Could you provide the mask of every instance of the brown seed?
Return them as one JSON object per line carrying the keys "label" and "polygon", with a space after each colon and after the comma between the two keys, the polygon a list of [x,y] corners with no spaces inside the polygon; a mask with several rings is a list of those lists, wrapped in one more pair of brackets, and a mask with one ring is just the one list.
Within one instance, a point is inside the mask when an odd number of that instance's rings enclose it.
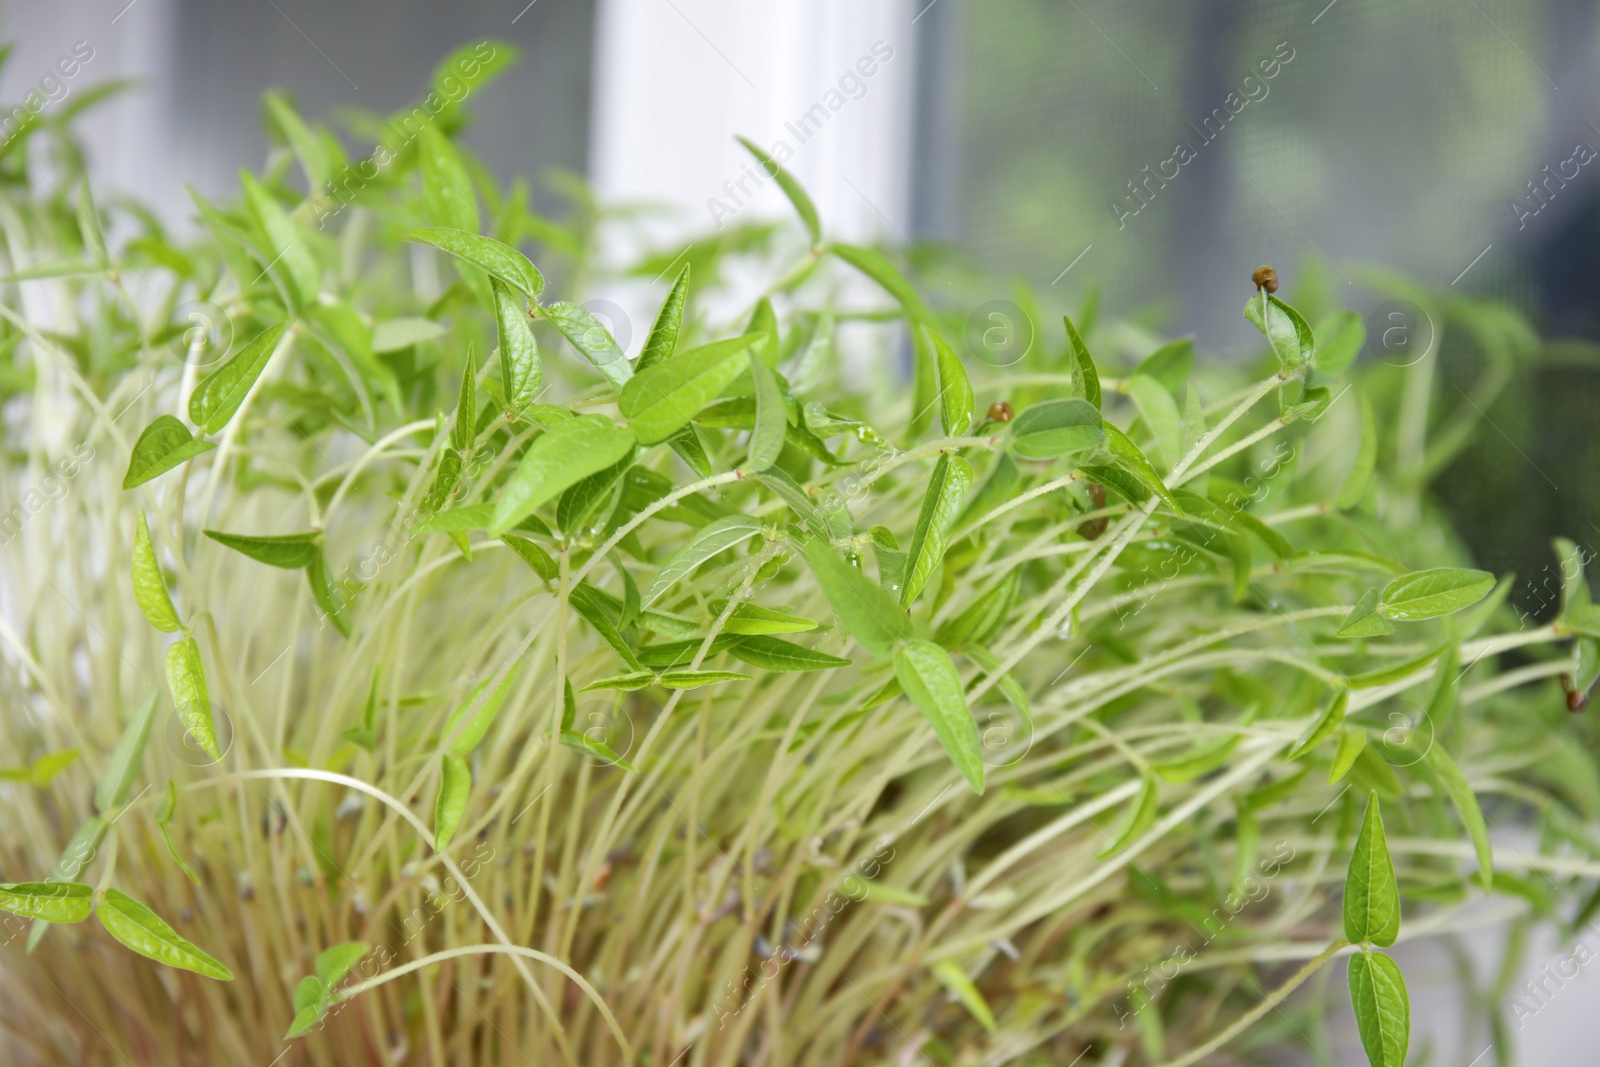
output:
{"label": "brown seed", "polygon": [[1269,294],[1277,292],[1279,285],[1278,277],[1274,268],[1266,264],[1257,268],[1252,275],[1252,280],[1257,290],[1265,289]]}
{"label": "brown seed", "polygon": [[987,414],[988,419],[1004,423],[1009,423],[1015,414],[1010,404],[1004,401],[996,401],[990,405]]}
{"label": "brown seed", "polygon": [[1576,690],[1572,690],[1567,693],[1567,706],[1569,711],[1575,713],[1584,710],[1587,704],[1587,694]]}
{"label": "brown seed", "polygon": [[[1108,525],[1108,517],[1102,516],[1097,518],[1083,522],[1077,526],[1077,532],[1087,540],[1096,540],[1104,533]],[[1104,486],[1098,483],[1088,483],[1087,490],[1095,510],[1104,508],[1107,500]]]}

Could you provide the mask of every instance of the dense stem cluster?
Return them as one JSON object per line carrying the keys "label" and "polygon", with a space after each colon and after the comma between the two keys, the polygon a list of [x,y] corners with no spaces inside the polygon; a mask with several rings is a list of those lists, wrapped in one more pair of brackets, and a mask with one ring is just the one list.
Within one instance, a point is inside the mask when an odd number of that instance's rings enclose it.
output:
{"label": "dense stem cluster", "polygon": [[[797,208],[803,236],[760,225],[618,270],[593,260],[604,228],[631,224],[582,201],[564,223],[532,214],[523,184],[503,191],[453,138],[462,116],[446,108],[331,217],[318,191],[341,166],[336,139],[273,98],[274,156],[226,205],[196,197],[202,236],[178,242],[145,214],[97,210],[66,129],[49,131],[70,180],[49,182],[0,148],[6,471],[5,602],[0,621],[1,760],[0,905],[8,914],[1,1020],[19,1063],[218,1062],[694,1064],[1198,1062],[1275,1009],[1320,1021],[1324,1000],[1292,994],[1326,961],[1347,954],[1361,1040],[1376,1064],[1400,1063],[1398,970],[1372,946],[1453,929],[1484,890],[1510,915],[1578,893],[1600,874],[1591,832],[1600,792],[1554,690],[1594,684],[1597,626],[1575,547],[1561,548],[1568,592],[1555,622],[1509,631],[1508,582],[1469,568],[1426,499],[1427,480],[1463,437],[1434,407],[1431,371],[1358,365],[1360,319],[1337,311],[1313,327],[1269,285],[1240,295],[1265,344],[1258,364],[1231,366],[1102,321],[1087,303],[1014,368],[959,350],[960,312],[931,304],[886,253],[831,240],[795,179],[757,155]],[[575,299],[602,273],[658,275],[661,308],[631,354]],[[773,280],[746,314],[723,320],[725,264]],[[1546,833],[1537,851],[1490,854],[1486,826],[1537,819]],[[1506,312],[1479,308],[1463,320],[1513,361],[1522,337]]]}

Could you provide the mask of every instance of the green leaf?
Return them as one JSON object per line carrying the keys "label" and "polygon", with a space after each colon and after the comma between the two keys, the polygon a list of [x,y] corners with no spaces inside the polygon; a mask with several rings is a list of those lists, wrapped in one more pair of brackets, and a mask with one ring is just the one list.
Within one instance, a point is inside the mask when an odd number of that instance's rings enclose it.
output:
{"label": "green leaf", "polygon": [[636,772],[637,768],[614,751],[601,741],[590,738],[585,734],[570,730],[563,730],[559,739],[562,745],[630,772]]}
{"label": "green leaf", "polygon": [[0,884],[0,910],[49,923],[75,923],[85,920],[92,910],[92,887],[72,882],[53,881]]}
{"label": "green leaf", "polygon": [[458,756],[446,754],[442,758],[442,771],[435,809],[433,845],[435,852],[443,852],[458,829],[468,802],[472,783],[470,769],[466,760]]}
{"label": "green leaf", "polygon": [[934,975],[990,1034],[997,1032],[997,1024],[993,1014],[981,993],[955,960],[946,959],[934,963],[930,969]]}
{"label": "green leaf", "polygon": [[366,944],[356,941],[337,943],[317,955],[315,962],[316,975],[329,990],[333,989],[368,952],[369,948]]}
{"label": "green leaf", "polygon": [[774,179],[794,207],[809,235],[813,246],[821,241],[821,225],[815,206],[798,180],[769,155],[745,137],[738,137],[739,142],[754,156]]}
{"label": "green leaf", "polygon": [[[996,683],[1002,694],[1018,713],[1021,736],[1027,740],[1033,737],[1033,720],[1030,702],[1025,690],[1009,671],[999,675]],[[992,675],[1000,669],[1001,661],[993,652],[977,642],[973,642],[966,648],[966,654],[977,663],[987,674]]]}
{"label": "green leaf", "polygon": [[222,754],[217,741],[204,670],[197,642],[191,636],[168,646],[165,660],[166,676],[176,712],[191,738],[213,759],[220,761]]}
{"label": "green leaf", "polygon": [[377,747],[377,739],[373,730],[367,728],[357,727],[341,731],[341,738],[361,748],[369,753],[376,753]]}
{"label": "green leaf", "polygon": [[924,587],[941,561],[950,540],[950,533],[973,482],[973,470],[968,462],[953,453],[947,452],[940,455],[924,494],[922,505],[907,552],[907,568],[900,596],[900,605],[909,607]]}
{"label": "green leaf", "polygon": [[76,208],[78,227],[85,250],[93,261],[103,269],[108,268],[110,261],[100,220],[95,207],[87,177],[81,182]]}
{"label": "green leaf", "polygon": [[1345,480],[1335,501],[1335,506],[1342,510],[1347,510],[1356,506],[1364,499],[1372,483],[1375,469],[1378,443],[1376,422],[1371,400],[1363,390],[1356,393],[1360,409],[1361,436],[1355,461]]}
{"label": "green leaf", "polygon": [[905,572],[906,554],[899,547],[897,540],[892,532],[882,525],[874,525],[869,532],[878,568],[879,584],[896,596],[900,594]]}
{"label": "green leaf", "polygon": [[843,631],[876,656],[889,655],[898,639],[909,637],[912,628],[903,610],[889,594],[844,561],[831,545],[819,538],[809,538],[800,546]]}
{"label": "green leaf", "polygon": [[513,414],[519,414],[532,403],[542,387],[542,368],[537,346],[522,297],[498,279],[491,279],[499,340],[500,384],[504,394],[505,406]]}
{"label": "green leaf", "polygon": [[686,303],[691,270],[689,264],[685,264],[660,308],[635,366],[635,373],[640,372],[673,356],[675,351]]}
{"label": "green leaf", "polygon": [[546,584],[559,580],[559,564],[540,546],[530,539],[508,534],[500,539],[531,567]]}
{"label": "green leaf", "polygon": [[1159,382],[1152,378],[1136,374],[1127,380],[1126,387],[1154,440],[1164,468],[1169,470],[1177,464],[1182,457],[1182,419],[1171,393]]}
{"label": "green leaf", "polygon": [[1207,432],[1207,424],[1203,406],[1198,393],[1193,383],[1186,383],[1186,390],[1182,420],[1183,430],[1183,450],[1186,455]]}
{"label": "green leaf", "polygon": [[757,518],[742,514],[734,514],[715,520],[699,530],[676,552],[665,562],[642,599],[642,607],[649,607],[657,601],[678,581],[687,576],[702,563],[722,552],[737,545],[762,532],[764,526]]}
{"label": "green leaf", "polygon": [[293,151],[302,168],[309,188],[315,193],[322,189],[332,176],[328,153],[324,144],[308,126],[283,94],[273,91],[263,95],[263,103]]}
{"label": "green leaf", "polygon": [[971,642],[986,642],[1003,620],[1020,587],[1022,571],[1020,567],[1009,571],[976,597],[953,619],[940,626],[936,634],[937,642],[945,647],[956,648]]}
{"label": "green leaf", "polygon": [[936,359],[927,331],[913,318],[911,331],[912,353],[911,410],[906,429],[908,437],[914,439],[921,436],[932,421],[935,409],[939,404]]}
{"label": "green leaf", "polygon": [[208,529],[203,531],[207,537],[256,561],[279,568],[292,570],[310,566],[322,535],[315,531],[284,535],[238,535]]}
{"label": "green leaf", "polygon": [[825,670],[850,665],[852,661],[774,637],[764,635],[748,636],[728,649],[733,657],[758,669],[779,673]]}
{"label": "green leaf", "polygon": [[634,434],[601,415],[582,415],[557,424],[535,439],[524,454],[516,471],[501,492],[489,531],[492,536],[501,536],[541,506],[578,481],[616,464],[634,448]]}
{"label": "green leaf", "polygon": [[617,624],[619,629],[625,630],[640,617],[642,607],[640,594],[636,583],[631,573],[623,563],[619,554],[611,554],[609,558],[623,585],[623,601]]}
{"label": "green leaf", "polygon": [[907,638],[894,645],[893,655],[895,675],[906,694],[927,718],[954,764],[976,793],[983,794],[985,773],[978,733],[957,672],[948,652],[929,641]]}
{"label": "green leaf", "polygon": [[408,241],[432,245],[481,269],[495,279],[518,290],[530,300],[538,297],[544,288],[544,280],[538,269],[516,249],[500,241],[460,229],[434,227],[416,230],[405,236]]}
{"label": "green leaf", "polygon": [[156,815],[157,828],[170,855],[193,884],[199,885],[199,880],[177,849],[170,835],[169,826],[176,813],[178,794],[176,783],[173,779],[168,779],[165,795]]}
{"label": "green leaf", "polygon": [[322,613],[342,636],[348,638],[351,633],[351,625],[344,602],[330,575],[323,547],[319,542],[313,546],[312,558],[305,570],[314,601]]}
{"label": "green leaf", "polygon": [[263,251],[267,258],[266,271],[281,271],[292,301],[299,307],[305,307],[315,302],[320,290],[320,269],[298,229],[269,190],[248,171],[241,171],[241,180],[249,207],[268,242]]}
{"label": "green leaf", "polygon": [[1367,737],[1364,731],[1353,727],[1344,727],[1339,736],[1339,742],[1329,770],[1328,780],[1330,784],[1338,782],[1348,773],[1365,750],[1367,745]]}
{"label": "green leaf", "polygon": [[452,142],[432,122],[422,127],[416,142],[423,186],[425,215],[436,226],[474,233],[480,228],[478,208],[470,177]]}
{"label": "green leaf", "polygon": [[[1493,857],[1486,823],[1477,799],[1466,777],[1440,744],[1435,742],[1428,752],[1427,757],[1432,768],[1441,780],[1473,843],[1479,866],[1479,881],[1487,895],[1491,890],[1494,878]],[[1433,726],[1437,734],[1438,723]]]}
{"label": "green leaf", "polygon": [[654,683],[656,677],[654,672],[647,670],[640,670],[602,678],[583,686],[578,692],[603,691],[636,691]]}
{"label": "green leaf", "polygon": [[1336,636],[1342,638],[1362,638],[1386,635],[1394,632],[1394,626],[1379,612],[1380,590],[1370,589],[1364,593],[1350,612],[1336,630]]}
{"label": "green leaf", "polygon": [[971,427],[976,405],[974,391],[968,374],[958,354],[940,335],[929,331],[933,346],[939,393],[939,407],[941,426],[945,434],[953,436],[965,433]]}
{"label": "green leaf", "polygon": [[1046,401],[1033,405],[1018,415],[1011,424],[1012,449],[1018,456],[1028,459],[1048,459],[1070,453],[1086,451],[1099,445],[1105,439],[1099,412],[1087,399],[1071,398]]}
{"label": "green leaf", "polygon": [[1143,376],[1156,381],[1175,399],[1183,393],[1194,362],[1194,343],[1192,338],[1184,337],[1159,347],[1136,366],[1133,376]]}
{"label": "green leaf", "polygon": [[667,439],[689,424],[696,414],[747,369],[744,353],[758,337],[749,334],[698,347],[652,365],[636,374],[623,386],[618,407],[642,443],[653,444]]}
{"label": "green leaf", "polygon": [[1180,516],[1186,514],[1166,485],[1165,481],[1150,461],[1132,440],[1114,426],[1106,423],[1103,428],[1106,436],[1106,445],[1121,467],[1137,478],[1141,485],[1153,492],[1172,510]]}
{"label": "green leaf", "polygon": [[641,664],[630,644],[620,633],[612,614],[614,602],[585,581],[569,591],[569,602],[578,613],[631,669],[638,670]]}
{"label": "green leaf", "polygon": [[475,446],[477,417],[476,404],[476,368],[473,353],[469,346],[463,372],[454,419],[451,428],[451,445],[458,453],[470,453]]}
{"label": "green leaf", "polygon": [[142,431],[132,451],[123,484],[125,490],[141,485],[195,457],[215,448],[215,443],[192,437],[188,429],[176,418],[170,415],[160,415]]}
{"label": "green leaf", "polygon": [[718,670],[670,670],[661,674],[657,679],[657,683],[670,690],[687,690],[724,682],[749,680],[751,676],[738,672]]}
{"label": "green leaf", "polygon": [[911,318],[919,320],[927,317],[926,309],[916,291],[895,266],[879,252],[868,248],[842,243],[833,243],[829,249],[834,255],[877,283],[899,302]]}
{"label": "green leaf", "polygon": [[900,906],[920,909],[927,906],[930,900],[924,895],[902,887],[885,885],[879,882],[861,880],[861,901],[892,906]]}
{"label": "green leaf", "polygon": [[411,532],[418,536],[435,533],[462,533],[488,529],[492,523],[496,505],[492,502],[464,506],[440,511],[420,519],[411,527]]}
{"label": "green leaf", "polygon": [[302,978],[295,989],[293,1000],[295,1014],[290,1026],[284,1035],[284,1040],[290,1040],[308,1033],[326,1014],[329,1008],[329,1000],[327,986],[319,977],[309,975]]}
{"label": "green leaf", "polygon": [[1252,791],[1244,796],[1242,800],[1243,806],[1253,812],[1261,812],[1269,810],[1290,797],[1297,795],[1310,771],[1310,767],[1302,767],[1298,772],[1279,779]]}
{"label": "green leaf", "polygon": [[1105,859],[1126,849],[1153,824],[1159,810],[1159,789],[1156,777],[1147,770],[1143,776],[1141,788],[1129,810],[1128,817],[1116,839],[1096,853],[1096,859]]}
{"label": "green leaf", "polygon": [[103,813],[123,804],[139,771],[156,712],[158,691],[153,690],[130,719],[99,778],[93,800],[96,810]]}
{"label": "green leaf", "polygon": [[1097,412],[1102,409],[1102,391],[1094,363],[1081,336],[1069,317],[1063,317],[1072,357],[1073,379],[1073,395],[1086,401],[1094,407]]}
{"label": "green leaf", "polygon": [[777,461],[784,445],[787,427],[787,413],[783,396],[774,373],[752,347],[747,352],[756,401],[755,423],[749,439],[747,466],[751,471],[764,471]]}
{"label": "green leaf", "polygon": [[1359,314],[1349,310],[1338,310],[1320,321],[1315,332],[1318,339],[1313,360],[1314,367],[1323,374],[1338,374],[1345,370],[1355,359],[1365,342],[1365,326]]}
{"label": "green leaf", "polygon": [[1495,581],[1493,575],[1483,571],[1463,568],[1436,568],[1411,573],[1389,583],[1382,591],[1379,609],[1387,618],[1398,621],[1415,621],[1449,614],[1475,603],[1493,588]]}
{"label": "green leaf", "polygon": [[636,458],[630,452],[617,463],[579,481],[565,490],[558,501],[555,516],[557,526],[568,539],[579,539],[605,527],[614,513],[624,490],[626,476]]}
{"label": "green leaf", "polygon": [[710,477],[713,469],[700,434],[696,426],[690,425],[675,433],[668,441],[669,447],[701,478]]}
{"label": "green leaf", "polygon": [[1600,640],[1581,636],[1573,644],[1572,654],[1574,691],[1587,694],[1600,676]]}
{"label": "green leaf", "polygon": [[436,339],[449,333],[449,328],[427,318],[403,317],[378,322],[374,325],[370,345],[373,354],[382,354],[400,351],[421,343]]}
{"label": "green leaf", "polygon": [[1452,644],[1446,651],[1436,670],[1437,680],[1426,711],[1427,718],[1435,735],[1447,724],[1456,704],[1459,678],[1461,674],[1459,645]]}
{"label": "green leaf", "polygon": [[49,752],[35,759],[28,770],[27,779],[34,787],[42,787],[46,786],[81,757],[81,750],[74,748]]}
{"label": "green leaf", "polygon": [[743,333],[756,337],[752,348],[769,368],[775,370],[781,358],[780,334],[777,317],[769,296],[764,295],[758,299]]}
{"label": "green leaf", "polygon": [[417,510],[425,522],[433,513],[441,511],[454,497],[458,488],[463,465],[461,454],[451,447],[441,451],[432,483]]}
{"label": "green leaf", "polygon": [[830,536],[830,528],[803,488],[779,466],[755,475],[755,480],[779,497],[812,533],[825,537]]}
{"label": "green leaf", "polygon": [[[418,104],[449,129],[465,122],[460,115],[463,103],[481,87],[520,62],[520,50],[502,39],[486,38],[460,47],[447,54],[436,64],[428,84],[433,98],[423,97]],[[404,138],[408,138],[411,127],[407,122],[415,123],[416,106],[408,106],[387,123],[384,128],[396,155],[404,149]]]}
{"label": "green leaf", "polygon": [[1297,760],[1306,756],[1342,726],[1348,705],[1349,693],[1348,689],[1339,689],[1324,710],[1299,738],[1293,747],[1283,758],[1289,761]]}
{"label": "green leaf", "polygon": [[217,980],[231,981],[234,977],[225,966],[182,937],[146,906],[116,889],[106,889],[105,900],[95,912],[101,924],[118,942],[139,954],[172,967],[192,971]]}
{"label": "green leaf", "polygon": [[1188,752],[1175,757],[1152,762],[1151,770],[1164,781],[1175,783],[1184,783],[1194,781],[1219,769],[1225,765],[1242,739],[1242,735],[1233,735],[1203,744]]}
{"label": "green leaf", "polygon": [[1561,615],[1564,621],[1570,622],[1572,617],[1593,603],[1584,572],[1584,553],[1574,541],[1558,536],[1552,543],[1552,548],[1557,558],[1562,582],[1561,595]]}
{"label": "green leaf", "polygon": [[486,735],[516,679],[520,663],[513,663],[493,692],[483,696],[493,677],[484,680],[453,711],[443,728],[442,735],[447,740],[454,736],[447,750],[450,755],[466,759]]}
{"label": "green leaf", "polygon": [[1237,525],[1247,530],[1265,545],[1277,560],[1289,560],[1296,554],[1291,543],[1276,530],[1250,513],[1243,511],[1230,511],[1231,519]]}
{"label": "green leaf", "polygon": [[1348,973],[1348,983],[1360,1040],[1372,1067],[1405,1067],[1409,1044],[1410,1009],[1407,991],[1398,965],[1386,954],[1362,952],[1351,957]]}
{"label": "green leaf", "polygon": [[1449,641],[1402,661],[1346,677],[1346,683],[1351,690],[1373,688],[1403,679],[1423,669],[1453,646]]}
{"label": "green leaf", "polygon": [[1388,850],[1380,810],[1378,795],[1374,792],[1369,795],[1365,818],[1349,862],[1345,887],[1343,917],[1345,938],[1353,943],[1369,943],[1386,947],[1394,943],[1400,926],[1400,904],[1395,872]]}
{"label": "green leaf", "polygon": [[173,606],[158,564],[148,530],[145,514],[141,510],[137,519],[131,566],[132,583],[136,601],[147,620],[156,629],[163,632],[176,632],[182,629],[182,624]]}
{"label": "green leaf", "polygon": [[607,329],[587,310],[569,303],[557,303],[544,308],[542,314],[569,342],[615,386],[622,387],[633,377],[634,368]]}
{"label": "green leaf", "polygon": [[289,330],[286,322],[271,327],[256,336],[243,348],[200,382],[190,397],[188,411],[191,422],[207,433],[219,432],[231,420],[261,376]]}
{"label": "green leaf", "polygon": [[740,602],[734,608],[724,623],[723,632],[731,634],[756,635],[813,631],[817,626],[815,621],[749,602]]}
{"label": "green leaf", "polygon": [[[1129,503],[1140,504],[1148,500],[1151,495],[1141,480],[1136,478],[1121,467],[1099,465],[1081,464],[1078,469],[1087,482],[1114,490],[1116,494]],[[1117,496],[1108,499],[1108,504],[1114,507],[1117,502]]]}
{"label": "green leaf", "polygon": [[1244,317],[1262,331],[1284,369],[1295,369],[1309,362],[1315,354],[1315,340],[1312,330],[1298,311],[1263,290],[1248,301],[1244,310]]}

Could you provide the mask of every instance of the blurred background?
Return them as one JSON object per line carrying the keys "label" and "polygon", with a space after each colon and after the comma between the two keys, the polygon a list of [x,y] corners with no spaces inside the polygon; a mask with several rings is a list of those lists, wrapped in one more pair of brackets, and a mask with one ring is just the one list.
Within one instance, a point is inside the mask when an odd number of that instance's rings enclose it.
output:
{"label": "blurred background", "polygon": [[[1489,425],[1434,483],[1482,567],[1523,574],[1513,601],[1532,618],[1551,612],[1549,537],[1564,533],[1592,553],[1600,541],[1600,357],[1600,5],[1582,0],[850,0],[0,0],[0,35],[14,44],[0,76],[0,126],[30,99],[49,112],[84,106],[105,81],[136,78],[137,87],[94,108],[83,125],[99,187],[137,196],[180,230],[193,209],[184,185],[221,197],[268,153],[259,93],[279,86],[311,116],[385,114],[415,99],[441,57],[456,45],[490,39],[520,48],[521,63],[467,102],[475,121],[465,140],[500,177],[534,177],[536,210],[560,215],[576,173],[607,203],[635,205],[630,226],[608,235],[615,257],[788,215],[787,205],[732,138],[741,133],[774,153],[807,184],[833,234],[916,249],[906,259],[933,302],[970,305],[980,331],[1003,304],[1001,325],[1031,338],[1049,332],[1020,309],[1074,310],[1094,291],[1103,311],[1172,335],[1191,332],[1210,358],[1228,358],[1258,343],[1239,313],[1255,265],[1276,264],[1291,303],[1354,309],[1368,318],[1369,344],[1397,329],[1427,358],[1451,339],[1443,311],[1451,292],[1502,301],[1527,316],[1543,340],[1483,414]],[[1586,1016],[1600,981],[1584,971],[1495,1050],[1478,1013],[1451,993],[1417,992],[1435,1063],[1486,1066],[1514,1045],[1522,1063],[1594,1063]],[[1444,980],[1472,964],[1481,987],[1493,976],[1498,934],[1419,962]],[[1445,380],[1470,382],[1483,368],[1469,343],[1440,358]],[[1391,271],[1442,297],[1393,309],[1403,286]],[[1555,942],[1533,947],[1531,976],[1570,950]],[[1345,1063],[1361,1062],[1351,1030]]]}

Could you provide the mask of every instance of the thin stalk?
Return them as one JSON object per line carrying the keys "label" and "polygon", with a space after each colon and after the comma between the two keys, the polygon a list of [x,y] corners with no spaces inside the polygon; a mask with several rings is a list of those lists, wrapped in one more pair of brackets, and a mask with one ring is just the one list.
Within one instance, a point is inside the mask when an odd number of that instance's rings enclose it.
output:
{"label": "thin stalk", "polygon": [[1262,1002],[1243,1015],[1213,1039],[1177,1059],[1165,1061],[1160,1067],[1189,1067],[1221,1048],[1246,1031],[1268,1012],[1274,1009],[1327,962],[1350,944],[1341,939],[1333,942],[1280,987],[1264,998]]}

